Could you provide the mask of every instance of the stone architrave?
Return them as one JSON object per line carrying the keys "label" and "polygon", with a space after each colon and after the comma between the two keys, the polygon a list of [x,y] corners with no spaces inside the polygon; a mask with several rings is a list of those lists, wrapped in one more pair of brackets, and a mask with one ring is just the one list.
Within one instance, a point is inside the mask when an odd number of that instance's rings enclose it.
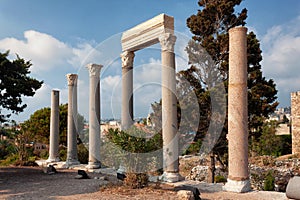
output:
{"label": "stone architrave", "polygon": [[121,128],[122,130],[126,130],[130,128],[133,124],[134,120],[133,111],[133,70],[134,52],[129,51],[125,51],[119,56],[121,56],[122,64],[122,99]]}
{"label": "stone architrave", "polygon": [[129,128],[133,121],[133,111],[132,107],[133,103],[132,100],[133,96],[132,91],[132,72],[134,53],[136,51],[158,43],[160,43],[162,48],[162,101],[163,112],[162,116],[163,126],[163,148],[164,171],[163,180],[169,182],[174,182],[179,181],[180,177],[179,173],[178,152],[177,117],[177,102],[176,97],[175,62],[174,47],[176,39],[174,35],[174,18],[164,14],[161,14],[124,32],[121,38],[123,54],[121,54],[122,60],[122,87],[123,91],[122,106],[122,129]]}
{"label": "stone architrave", "polygon": [[69,167],[69,165],[74,165],[79,164],[77,150],[77,137],[78,133],[77,128],[77,119],[78,115],[77,106],[77,81],[78,75],[76,74],[67,74],[66,77],[67,77],[68,85],[68,119],[67,124],[68,122],[67,131],[67,158],[66,163]]}
{"label": "stone architrave", "polygon": [[50,127],[50,140],[49,153],[49,157],[47,160],[47,162],[55,162],[59,161],[59,91],[55,90],[52,90],[51,95],[51,108]]}
{"label": "stone architrave", "polygon": [[175,60],[174,47],[176,38],[173,34],[169,33],[164,34],[160,35],[159,39],[161,46],[162,73],[162,106],[163,110],[162,115],[162,124],[163,146],[164,175],[164,180],[171,182],[175,182],[179,181],[180,177],[179,172],[179,160],[178,136],[177,131],[178,127],[177,120],[177,109],[176,86],[176,78]]}
{"label": "stone architrave", "polygon": [[132,28],[129,30],[125,31],[122,35],[121,41],[122,43],[122,52],[129,51],[133,52],[150,46],[159,43],[159,36],[165,33],[169,33],[174,34],[174,18],[165,14],[161,14],[157,16]]}
{"label": "stone architrave", "polygon": [[292,121],[291,119],[292,127],[292,154],[300,154],[300,91],[296,92],[292,92],[291,95],[291,113]]}
{"label": "stone architrave", "polygon": [[90,83],[90,89],[89,94],[90,92],[89,103],[89,160],[87,168],[94,169],[99,168],[101,167],[100,158],[100,122],[101,118],[100,111],[100,71],[103,66],[102,65],[94,64],[88,64],[87,67],[89,71]]}
{"label": "stone architrave", "polygon": [[228,133],[227,137],[228,141],[229,161],[229,172],[227,182],[223,190],[241,193],[242,192],[247,192],[251,190],[249,178],[248,165],[248,119],[247,86],[247,28],[243,27],[236,27],[229,30],[229,75],[228,98]]}

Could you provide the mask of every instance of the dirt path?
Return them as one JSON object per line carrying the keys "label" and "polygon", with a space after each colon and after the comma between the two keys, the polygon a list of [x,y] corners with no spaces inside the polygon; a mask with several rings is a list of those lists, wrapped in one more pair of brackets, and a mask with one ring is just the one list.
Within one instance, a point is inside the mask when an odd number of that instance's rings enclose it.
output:
{"label": "dirt path", "polygon": [[[92,179],[74,179],[77,174],[77,170],[58,170],[58,174],[49,175],[43,173],[41,167],[9,167],[5,168],[0,168],[0,199],[14,200],[37,199],[41,200],[48,199],[64,200],[107,199],[119,200],[128,199],[154,200],[159,199],[166,200],[177,199],[177,193],[173,191],[173,186],[162,184],[160,189],[154,189],[150,187],[138,190],[115,186],[113,187],[102,187],[105,185],[116,185],[118,181],[115,176],[107,176],[108,181],[98,179],[94,179],[104,176],[103,174],[93,173],[87,173]],[[247,200],[257,199],[261,200],[278,199],[287,199],[284,194],[280,194],[275,192],[252,192],[243,194],[239,194],[215,190],[213,187],[204,185],[199,183],[198,187],[199,187],[202,199],[213,199],[234,200],[238,199]]]}

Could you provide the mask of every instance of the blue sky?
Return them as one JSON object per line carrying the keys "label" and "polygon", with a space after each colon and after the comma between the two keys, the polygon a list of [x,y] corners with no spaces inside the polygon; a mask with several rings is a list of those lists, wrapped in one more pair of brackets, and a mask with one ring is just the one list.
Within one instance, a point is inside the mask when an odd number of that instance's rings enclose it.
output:
{"label": "blue sky", "polygon": [[[17,121],[26,120],[36,110],[50,105],[50,91],[54,88],[61,90],[61,103],[67,103],[67,85],[65,75],[69,73],[79,73],[79,112],[87,117],[88,103],[88,73],[84,66],[87,62],[93,62],[105,65],[101,75],[101,83],[102,117],[107,118],[111,117],[120,118],[120,88],[121,63],[119,57],[121,51],[119,41],[122,32],[161,13],[165,13],[175,18],[175,31],[182,35],[183,40],[188,40],[191,36],[186,26],[186,19],[191,15],[196,13],[199,8],[196,0],[153,0],[149,1],[141,0],[126,1],[122,0],[107,1],[101,0],[90,0],[84,1],[72,0],[54,0],[50,1],[30,0],[25,1],[9,0],[0,0],[0,52],[11,49],[11,58],[16,53],[33,63],[32,76],[44,81],[44,85],[33,98],[23,98],[28,105],[25,112],[13,117]],[[245,0],[240,6],[248,9],[247,27],[256,33],[260,41],[263,52],[263,74],[268,78],[273,78],[277,86],[280,106],[290,106],[290,92],[300,90],[300,71],[298,58],[300,54],[300,0],[281,1],[277,0]],[[150,103],[160,98],[160,86],[155,84],[154,89],[142,83],[159,83],[160,77],[160,70],[157,66],[160,62],[159,47],[155,47],[136,53],[135,62],[135,85],[136,89],[135,100],[135,115],[139,117],[146,116],[150,109]],[[180,70],[182,61],[177,61]]]}

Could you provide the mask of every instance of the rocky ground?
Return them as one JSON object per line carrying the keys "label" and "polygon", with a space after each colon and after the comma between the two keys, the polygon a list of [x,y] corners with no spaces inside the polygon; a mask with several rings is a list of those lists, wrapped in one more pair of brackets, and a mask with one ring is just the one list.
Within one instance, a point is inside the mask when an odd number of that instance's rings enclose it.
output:
{"label": "rocky ground", "polygon": [[[276,158],[271,156],[262,156],[251,158],[249,160],[249,164],[251,185],[252,189],[261,191],[264,190],[264,181],[266,180],[266,176],[270,173],[275,179],[275,191],[280,192],[285,192],[289,179],[293,176],[300,176],[300,160],[299,156],[286,155],[281,157]],[[188,169],[185,171],[191,171],[185,177],[190,180],[201,181],[207,182],[208,166],[208,162],[206,158],[202,158],[193,156],[183,159],[185,163],[183,166],[195,166],[190,168],[190,170]],[[218,164],[216,168],[215,174],[222,177],[226,180],[228,175],[227,172],[222,170]],[[200,165],[195,163],[203,163]]]}
{"label": "rocky ground", "polygon": [[[177,192],[173,190],[177,185],[161,184],[152,184],[148,187],[143,189],[129,189],[122,186],[115,176],[96,173],[88,173],[91,179],[75,179],[78,170],[64,169],[58,170],[58,173],[50,175],[43,173],[43,170],[39,167],[6,167],[4,168],[0,168],[0,199],[18,200],[27,199],[63,199],[67,200],[100,199],[112,199],[116,200],[127,199],[178,199]],[[286,199],[284,193],[268,192],[252,192],[244,194],[239,194],[222,191],[222,184],[207,184],[196,182],[189,182],[200,189],[202,199],[222,199],[226,200],[233,199]]]}

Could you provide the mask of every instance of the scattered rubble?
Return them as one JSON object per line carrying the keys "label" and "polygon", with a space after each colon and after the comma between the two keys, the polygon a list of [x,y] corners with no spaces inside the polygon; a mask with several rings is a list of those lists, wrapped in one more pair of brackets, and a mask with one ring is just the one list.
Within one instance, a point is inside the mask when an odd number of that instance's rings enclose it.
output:
{"label": "scattered rubble", "polygon": [[[268,173],[271,172],[275,180],[274,180],[275,191],[280,192],[286,192],[286,187],[291,177],[300,175],[300,158],[288,158],[283,160],[277,159],[271,156],[261,156],[263,157],[258,157],[254,160],[250,160],[249,168],[250,172],[250,176],[251,186],[253,190],[257,190],[261,191],[264,190],[264,182]],[[198,165],[193,168],[188,176],[186,176],[186,179],[204,182],[207,182],[208,178],[208,166],[206,158],[202,158],[202,160],[199,160],[199,163],[205,163],[205,165]],[[220,167],[216,165],[215,176],[219,176],[223,177],[227,180],[228,172],[224,170]]]}

